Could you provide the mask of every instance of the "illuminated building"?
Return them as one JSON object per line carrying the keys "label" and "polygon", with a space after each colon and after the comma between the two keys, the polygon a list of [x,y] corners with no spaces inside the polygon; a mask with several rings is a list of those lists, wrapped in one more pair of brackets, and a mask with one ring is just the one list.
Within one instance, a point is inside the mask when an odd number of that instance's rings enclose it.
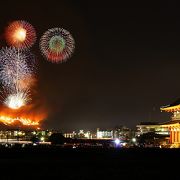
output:
{"label": "illuminated building", "polygon": [[76,136],[76,132],[74,131],[71,133],[65,133],[63,134],[65,138],[75,138]]}
{"label": "illuminated building", "polygon": [[71,138],[84,139],[84,138],[87,139],[92,139],[93,135],[90,131],[86,131],[86,132],[83,130],[79,130],[79,131],[77,134],[74,130],[72,133],[65,133],[63,134],[65,138]]}
{"label": "illuminated building", "polygon": [[78,137],[79,138],[85,138],[84,130],[79,130]]}
{"label": "illuminated building", "polygon": [[114,129],[113,130],[113,138],[117,138],[122,140],[126,140],[131,138],[133,135],[133,131],[130,129],[124,126],[120,126]]}
{"label": "illuminated building", "polygon": [[177,101],[171,104],[164,106],[161,107],[160,110],[163,111],[167,112],[172,114],[171,119],[170,121],[162,123],[155,123],[151,122],[141,123],[141,124],[136,126],[137,128],[136,136],[139,136],[148,133],[153,133],[166,136],[167,141],[168,139],[168,144],[172,144],[170,145],[177,144],[179,147],[180,141],[180,99],[177,100]]}
{"label": "illuminated building", "polygon": [[113,139],[113,130],[100,130],[98,127],[97,129],[97,139]]}
{"label": "illuminated building", "polygon": [[29,142],[30,144],[32,137],[37,137],[40,141],[41,142],[49,141],[48,140],[49,136],[51,136],[52,132],[47,130],[37,130],[39,131],[31,130],[23,130],[13,129],[10,129],[6,130],[0,130],[0,141],[1,143],[4,142],[8,143],[27,142],[25,143]]}
{"label": "illuminated building", "polygon": [[180,99],[178,99],[178,100],[171,104],[166,106],[163,106],[160,108],[162,112],[163,111],[167,112],[172,113],[171,120],[170,122],[164,123],[161,125],[165,128],[168,128],[170,133],[170,137],[169,142],[171,144],[180,144]]}
{"label": "illuminated building", "polygon": [[[159,123],[146,122],[142,123],[139,123],[141,124],[136,126],[137,128],[136,136],[138,140],[139,145],[143,147],[154,147],[167,146],[169,143],[169,129],[161,124]],[[133,139],[132,140],[133,142]]]}
{"label": "illuminated building", "polygon": [[174,121],[176,120],[177,122],[179,120],[180,122],[180,99],[179,99],[173,103],[169,105],[163,106],[160,108],[162,112],[163,111],[172,113],[171,120]]}
{"label": "illuminated building", "polygon": [[136,127],[137,129],[136,136],[139,136],[146,133],[154,132],[155,134],[168,135],[169,135],[169,129],[165,127],[159,123],[151,122],[141,122],[139,126],[138,124]]}
{"label": "illuminated building", "polygon": [[88,132],[84,133],[85,138],[90,139],[92,139],[92,135],[91,135],[90,131],[86,131]]}

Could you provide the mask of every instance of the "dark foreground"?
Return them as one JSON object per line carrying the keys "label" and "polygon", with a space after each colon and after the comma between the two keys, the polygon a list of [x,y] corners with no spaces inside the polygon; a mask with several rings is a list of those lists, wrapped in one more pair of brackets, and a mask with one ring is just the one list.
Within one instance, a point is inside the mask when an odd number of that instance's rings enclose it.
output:
{"label": "dark foreground", "polygon": [[61,179],[65,180],[76,179],[80,180],[107,179],[140,179],[144,180],[149,179],[180,179],[179,171],[180,167],[180,149],[117,149],[72,149],[68,148],[64,149],[58,147],[54,148],[35,147],[31,148],[0,148],[0,179],[8,179],[12,178],[25,179]]}

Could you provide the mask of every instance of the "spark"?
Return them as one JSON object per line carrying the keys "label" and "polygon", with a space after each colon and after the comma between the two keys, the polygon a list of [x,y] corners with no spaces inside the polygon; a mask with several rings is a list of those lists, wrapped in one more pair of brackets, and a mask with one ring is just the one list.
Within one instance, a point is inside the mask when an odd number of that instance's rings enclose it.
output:
{"label": "spark", "polygon": [[4,104],[8,107],[12,109],[18,109],[25,105],[28,101],[29,100],[28,96],[28,92],[21,91],[21,92],[15,94],[11,94],[5,99]]}
{"label": "spark", "polygon": [[32,76],[35,68],[35,59],[33,55],[28,51],[25,52],[19,51],[15,48],[2,48],[0,51],[0,79],[3,85],[7,86],[11,88],[18,85],[18,84],[28,77]]}

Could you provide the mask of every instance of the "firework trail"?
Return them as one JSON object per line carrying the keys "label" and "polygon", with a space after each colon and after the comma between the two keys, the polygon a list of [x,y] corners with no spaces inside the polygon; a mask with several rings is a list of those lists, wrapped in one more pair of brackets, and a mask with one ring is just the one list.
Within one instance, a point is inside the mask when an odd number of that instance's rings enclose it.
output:
{"label": "firework trail", "polygon": [[[20,82],[28,77],[34,76],[33,75],[33,74],[35,67],[35,57],[28,51],[22,52],[24,51],[19,51],[18,49],[9,47],[11,48],[2,48],[0,51],[0,79],[3,85],[13,89],[14,86],[20,85]],[[28,87],[28,82],[26,82],[27,84]]]}
{"label": "firework trail", "polygon": [[[35,59],[33,55],[28,51],[23,52],[18,50],[18,49],[10,47],[11,48],[2,48],[0,52],[0,79],[4,87],[5,86],[8,90],[8,94],[6,98],[3,98],[4,102],[5,105],[13,109],[17,109],[24,105],[28,102],[30,101],[30,91],[31,83],[30,79],[33,78],[34,69],[35,65]],[[2,95],[3,97],[3,93],[6,91],[2,91]],[[6,92],[5,95],[7,94]]]}
{"label": "firework trail", "polygon": [[74,50],[75,44],[74,40],[71,34],[66,30],[62,28],[53,28],[48,30],[43,34],[43,35],[40,40],[40,49],[42,53],[45,57],[48,60],[52,62],[56,62],[56,63],[65,61],[70,57]]}

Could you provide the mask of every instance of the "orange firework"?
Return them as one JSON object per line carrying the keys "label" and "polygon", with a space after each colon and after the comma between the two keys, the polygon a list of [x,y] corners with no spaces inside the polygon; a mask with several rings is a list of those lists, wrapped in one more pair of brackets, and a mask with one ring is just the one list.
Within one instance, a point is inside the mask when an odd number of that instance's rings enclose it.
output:
{"label": "orange firework", "polygon": [[35,43],[36,39],[36,33],[34,27],[32,25],[25,21],[19,20],[20,21],[15,21],[13,22],[6,28],[5,35],[7,43],[11,46],[15,46],[14,47],[23,49],[24,48],[29,48]]}

